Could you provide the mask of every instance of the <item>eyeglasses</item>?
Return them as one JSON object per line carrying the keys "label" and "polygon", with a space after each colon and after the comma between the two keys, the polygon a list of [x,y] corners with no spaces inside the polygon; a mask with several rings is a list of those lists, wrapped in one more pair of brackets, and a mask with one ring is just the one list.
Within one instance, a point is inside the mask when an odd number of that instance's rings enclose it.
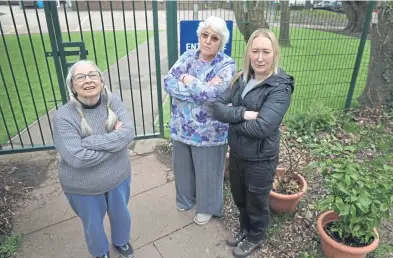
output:
{"label": "eyeglasses", "polygon": [[209,38],[210,35],[210,39],[212,42],[217,42],[221,39],[219,37],[215,35],[211,35],[210,34],[206,32],[202,32],[201,35],[202,38],[206,40],[207,39]]}
{"label": "eyeglasses", "polygon": [[73,79],[78,82],[82,82],[85,81],[87,76],[92,80],[96,80],[100,78],[101,77],[99,72],[91,72],[88,74],[77,74],[73,76]]}

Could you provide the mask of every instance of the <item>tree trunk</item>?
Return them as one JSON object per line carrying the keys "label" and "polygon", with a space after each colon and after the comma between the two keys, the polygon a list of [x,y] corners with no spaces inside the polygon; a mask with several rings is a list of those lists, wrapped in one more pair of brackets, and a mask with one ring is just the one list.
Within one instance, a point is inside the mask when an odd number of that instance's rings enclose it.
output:
{"label": "tree trunk", "polygon": [[[385,2],[378,2],[378,8],[379,13],[378,18],[378,24],[372,24],[372,30],[371,49],[369,67],[368,71],[367,84],[362,95],[358,100],[362,107],[366,107],[375,108],[387,104],[392,100],[393,88],[393,11],[393,1]],[[390,6],[389,9],[385,7]]]}
{"label": "tree trunk", "polygon": [[262,1],[233,1],[233,5],[235,16],[237,26],[244,38],[245,42],[247,42],[251,35],[254,31],[260,28],[270,28],[264,17],[264,9],[265,3]]}
{"label": "tree trunk", "polygon": [[360,33],[363,29],[364,22],[366,9],[367,9],[368,2],[366,1],[342,1],[344,12],[346,14],[348,21],[347,25],[344,30],[348,32],[355,33]]}
{"label": "tree trunk", "polygon": [[290,16],[289,1],[282,1],[281,4],[280,26],[280,30],[279,41],[280,45],[284,47],[290,47],[290,27],[289,29],[290,21]]}

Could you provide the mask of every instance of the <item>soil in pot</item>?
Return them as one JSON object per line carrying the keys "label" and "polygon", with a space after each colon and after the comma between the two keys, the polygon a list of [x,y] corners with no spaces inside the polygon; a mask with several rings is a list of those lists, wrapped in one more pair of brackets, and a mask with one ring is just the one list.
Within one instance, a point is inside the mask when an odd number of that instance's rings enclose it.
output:
{"label": "soil in pot", "polygon": [[273,191],[279,194],[289,195],[299,193],[300,189],[300,185],[295,174],[291,175],[285,175],[285,170],[283,169],[278,168],[276,174],[273,185]]}
{"label": "soil in pot", "polygon": [[325,232],[334,240],[339,243],[343,244],[347,246],[354,247],[364,247],[370,245],[374,240],[373,236],[368,243],[365,243],[360,239],[356,237],[345,237],[341,238],[338,232],[334,232],[330,229],[335,225],[333,224],[338,222],[328,222],[324,227]]}

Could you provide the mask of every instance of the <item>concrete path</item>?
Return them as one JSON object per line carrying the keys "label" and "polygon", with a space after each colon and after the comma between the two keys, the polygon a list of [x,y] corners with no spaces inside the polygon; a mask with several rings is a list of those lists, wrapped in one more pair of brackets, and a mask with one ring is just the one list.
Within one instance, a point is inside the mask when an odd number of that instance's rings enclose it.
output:
{"label": "concrete path", "polygon": [[[193,222],[194,210],[182,213],[177,211],[175,205],[175,188],[171,169],[159,162],[154,152],[154,146],[158,140],[142,140],[136,142],[134,148],[130,153],[132,161],[132,188],[129,208],[132,213],[132,230],[131,243],[136,250],[135,257],[140,258],[177,258],[184,257],[191,258],[210,257],[214,258],[231,257],[232,250],[225,245],[225,240],[229,233],[219,219],[214,219],[206,225],[200,227]],[[17,215],[14,232],[25,234],[22,246],[16,256],[18,258],[56,258],[60,257],[91,258],[87,250],[80,220],[72,211],[59,185],[57,171],[57,157],[55,152],[49,155],[44,152],[36,153],[36,159],[48,160],[56,157],[49,165],[45,182],[33,191],[33,199]],[[110,240],[110,226],[106,217],[105,227]],[[111,250],[112,257],[119,257],[115,251]]]}

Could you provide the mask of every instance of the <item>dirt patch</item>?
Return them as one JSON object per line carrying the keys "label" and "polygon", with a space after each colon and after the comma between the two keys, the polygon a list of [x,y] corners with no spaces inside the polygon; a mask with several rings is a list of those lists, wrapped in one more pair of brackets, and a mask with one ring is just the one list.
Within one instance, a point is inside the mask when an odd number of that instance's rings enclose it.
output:
{"label": "dirt patch", "polygon": [[10,233],[13,227],[13,219],[16,210],[20,207],[24,200],[28,199],[32,190],[43,182],[44,182],[47,177],[47,168],[55,159],[55,157],[47,156],[43,159],[38,159],[39,155],[19,155],[19,156],[14,155],[11,160],[5,161],[0,161],[0,235]]}
{"label": "dirt patch", "polygon": [[165,142],[166,143],[156,145],[154,152],[155,155],[159,161],[161,163],[167,167],[168,169],[172,169],[172,144],[169,140]]}

